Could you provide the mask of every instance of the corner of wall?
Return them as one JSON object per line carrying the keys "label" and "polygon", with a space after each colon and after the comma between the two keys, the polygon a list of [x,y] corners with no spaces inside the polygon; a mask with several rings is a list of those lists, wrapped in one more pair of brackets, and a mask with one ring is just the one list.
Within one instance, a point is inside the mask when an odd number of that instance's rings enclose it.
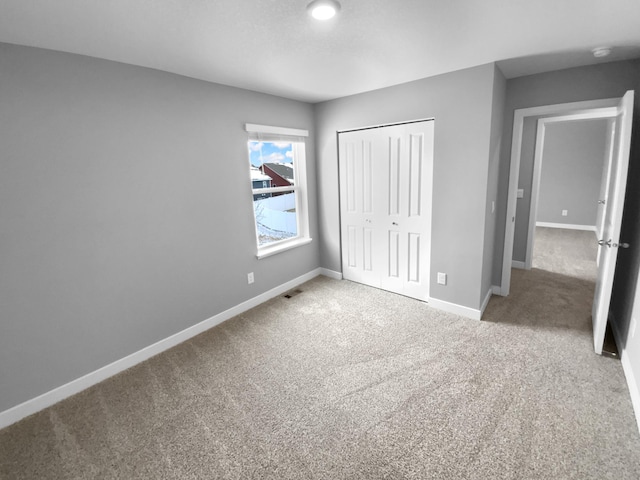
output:
{"label": "corner of wall", "polygon": [[496,258],[499,254],[496,247],[496,237],[498,229],[498,198],[501,187],[500,182],[500,156],[502,140],[502,135],[504,128],[504,108],[506,93],[506,79],[496,64],[494,62],[493,69],[491,100],[491,114],[489,126],[489,148],[488,155],[485,218],[485,228],[483,250],[482,282],[480,293],[481,297],[488,290],[490,290],[495,277],[494,273],[496,268]]}

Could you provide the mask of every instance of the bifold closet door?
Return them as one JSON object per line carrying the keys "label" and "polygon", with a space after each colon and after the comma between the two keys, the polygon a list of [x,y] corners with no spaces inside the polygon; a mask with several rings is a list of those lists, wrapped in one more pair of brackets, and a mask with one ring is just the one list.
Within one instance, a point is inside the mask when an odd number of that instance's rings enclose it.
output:
{"label": "bifold closet door", "polygon": [[422,121],[339,133],[339,161],[342,264],[344,278],[426,301],[429,295],[429,275],[434,121]]}

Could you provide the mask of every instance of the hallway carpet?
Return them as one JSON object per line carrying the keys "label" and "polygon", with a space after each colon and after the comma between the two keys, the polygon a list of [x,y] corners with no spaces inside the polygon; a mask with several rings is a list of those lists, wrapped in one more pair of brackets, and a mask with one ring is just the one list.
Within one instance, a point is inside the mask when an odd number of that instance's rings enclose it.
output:
{"label": "hallway carpet", "polygon": [[595,281],[597,274],[596,258],[598,253],[597,235],[592,231],[573,230],[557,228],[536,227],[535,232],[532,264],[533,268],[564,274],[571,276]]}
{"label": "hallway carpet", "polygon": [[278,297],[92,388],[0,431],[0,479],[599,479],[640,479],[640,439],[620,361],[593,354],[589,313],[593,282],[535,269],[513,272],[512,296],[492,298],[482,323],[435,310],[424,303],[350,282],[319,277],[301,286],[302,293],[290,299]]}

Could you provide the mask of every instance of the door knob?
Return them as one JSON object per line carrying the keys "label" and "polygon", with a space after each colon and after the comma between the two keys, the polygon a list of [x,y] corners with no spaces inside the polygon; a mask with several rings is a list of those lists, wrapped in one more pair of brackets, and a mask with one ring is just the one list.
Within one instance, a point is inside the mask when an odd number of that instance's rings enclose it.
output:
{"label": "door knob", "polygon": [[609,240],[605,242],[604,240],[599,240],[598,243],[601,247],[605,245],[609,247],[619,248],[623,248],[626,249],[630,247],[630,244],[625,242],[619,244],[615,243],[611,243],[613,242],[610,238]]}
{"label": "door knob", "polygon": [[394,222],[392,222],[392,225],[397,226],[398,226],[398,223]]}
{"label": "door knob", "polygon": [[605,200],[598,200],[598,202],[596,203],[604,205],[606,203]]}

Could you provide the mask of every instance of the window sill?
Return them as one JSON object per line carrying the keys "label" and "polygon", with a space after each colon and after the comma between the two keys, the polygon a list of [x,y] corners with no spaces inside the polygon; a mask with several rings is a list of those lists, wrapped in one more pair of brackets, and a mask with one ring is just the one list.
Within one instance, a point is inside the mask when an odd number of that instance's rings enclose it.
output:
{"label": "window sill", "polygon": [[260,248],[256,256],[259,259],[265,258],[282,252],[288,250],[304,245],[311,243],[312,239],[309,237],[303,237],[301,238],[297,238],[293,240],[280,243],[276,245]]}

